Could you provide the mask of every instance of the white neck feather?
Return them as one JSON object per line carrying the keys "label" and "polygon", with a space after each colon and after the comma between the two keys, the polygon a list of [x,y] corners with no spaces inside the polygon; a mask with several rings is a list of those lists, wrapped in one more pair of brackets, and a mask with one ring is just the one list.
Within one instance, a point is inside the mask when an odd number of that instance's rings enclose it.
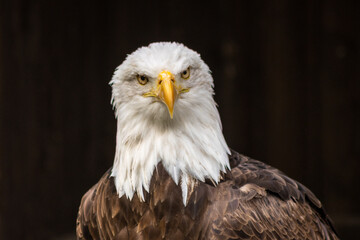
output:
{"label": "white neck feather", "polygon": [[230,168],[228,158],[229,150],[223,136],[220,118],[210,89],[210,94],[208,89],[204,90],[200,88],[191,96],[178,99],[175,105],[174,118],[170,119],[166,107],[163,103],[155,101],[145,110],[140,105],[142,96],[133,103],[114,103],[116,107],[117,125],[116,150],[112,174],[115,178],[115,185],[120,198],[125,194],[130,200],[136,192],[140,200],[144,201],[143,188],[148,192],[151,178],[155,168],[160,161],[176,184],[181,183],[184,205],[186,205],[188,192],[197,180],[204,181],[207,177],[217,184],[220,179],[220,174]]}

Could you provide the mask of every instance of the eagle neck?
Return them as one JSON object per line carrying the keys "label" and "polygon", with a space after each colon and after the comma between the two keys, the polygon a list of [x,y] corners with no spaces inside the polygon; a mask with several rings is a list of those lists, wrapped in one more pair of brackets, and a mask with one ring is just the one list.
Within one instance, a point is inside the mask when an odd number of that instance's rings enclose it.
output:
{"label": "eagle neck", "polygon": [[160,162],[176,184],[181,186],[184,206],[186,205],[189,193],[199,181],[209,179],[215,183],[219,183],[221,173],[230,168],[228,159],[229,149],[224,139],[219,114],[211,96],[197,104],[191,106],[184,101],[178,101],[174,114],[174,119],[170,119],[165,107],[156,103],[152,106],[155,110],[140,111],[130,104],[120,104],[116,106],[117,124],[116,149],[112,174],[115,179],[115,185],[120,198],[124,195],[131,200],[135,192],[141,201],[145,201],[143,190],[149,193],[151,178],[156,167]]}

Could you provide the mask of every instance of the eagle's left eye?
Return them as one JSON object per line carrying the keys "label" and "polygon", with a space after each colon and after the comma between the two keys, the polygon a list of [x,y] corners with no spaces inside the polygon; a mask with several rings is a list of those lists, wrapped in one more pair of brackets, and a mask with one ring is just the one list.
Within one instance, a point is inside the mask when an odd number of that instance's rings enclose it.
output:
{"label": "eagle's left eye", "polygon": [[138,81],[141,85],[145,85],[148,81],[148,77],[147,77],[143,75],[137,75],[137,79]]}
{"label": "eagle's left eye", "polygon": [[184,79],[188,79],[190,76],[190,67],[187,68],[187,69],[181,72],[181,77]]}

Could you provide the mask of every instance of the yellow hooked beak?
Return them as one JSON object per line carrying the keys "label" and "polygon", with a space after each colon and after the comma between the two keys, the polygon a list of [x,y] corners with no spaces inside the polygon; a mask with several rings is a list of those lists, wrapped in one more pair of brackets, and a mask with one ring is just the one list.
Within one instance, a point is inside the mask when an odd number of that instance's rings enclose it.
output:
{"label": "yellow hooked beak", "polygon": [[171,119],[173,119],[173,118],[174,105],[179,93],[180,94],[185,93],[189,91],[189,88],[184,88],[180,85],[176,84],[174,75],[170,72],[165,70],[161,72],[160,72],[157,79],[157,83],[156,86],[154,86],[152,90],[143,94],[144,97],[155,97],[160,99],[167,106]]}
{"label": "yellow hooked beak", "polygon": [[173,74],[171,72],[167,71],[162,71],[158,76],[158,84],[157,89],[159,89],[158,93],[158,97],[165,103],[168,109],[171,119],[173,118],[173,114],[174,104],[178,94],[178,91],[175,85],[175,78]]}

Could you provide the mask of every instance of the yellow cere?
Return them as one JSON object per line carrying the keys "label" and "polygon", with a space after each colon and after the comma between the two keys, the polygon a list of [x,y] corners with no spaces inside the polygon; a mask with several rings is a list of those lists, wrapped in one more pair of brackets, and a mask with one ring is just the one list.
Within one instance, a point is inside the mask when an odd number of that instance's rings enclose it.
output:
{"label": "yellow cere", "polygon": [[159,78],[161,80],[170,79],[174,79],[174,77],[172,73],[166,70],[165,70],[161,72],[160,71]]}
{"label": "yellow cere", "polygon": [[159,97],[159,96],[161,89],[161,82],[159,81],[169,80],[173,82],[173,85],[176,90],[177,93],[184,93],[189,92],[189,88],[182,88],[182,86],[175,83],[175,78],[173,74],[169,71],[165,70],[161,72],[160,72],[158,76],[158,80],[159,80],[156,86],[153,87],[150,91],[143,94],[144,97]]}

